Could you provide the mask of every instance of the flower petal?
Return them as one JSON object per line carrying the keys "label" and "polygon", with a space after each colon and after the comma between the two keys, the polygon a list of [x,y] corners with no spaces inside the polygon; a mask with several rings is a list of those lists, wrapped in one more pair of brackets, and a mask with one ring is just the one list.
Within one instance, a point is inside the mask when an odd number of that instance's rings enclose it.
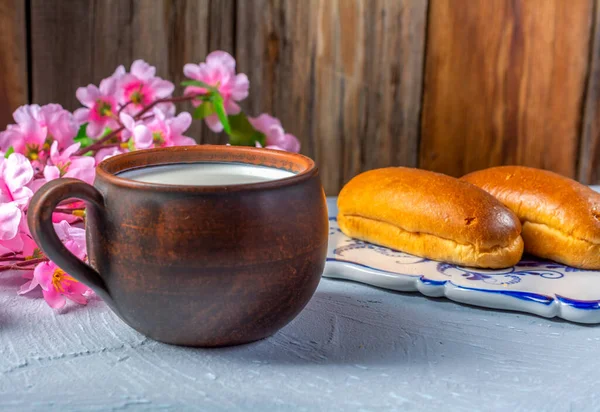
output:
{"label": "flower petal", "polygon": [[78,124],[82,124],[88,121],[90,110],[89,108],[80,108],[76,110],[75,110],[73,114],[74,117]]}
{"label": "flower petal", "polygon": [[168,123],[172,136],[178,136],[185,132],[190,126],[192,122],[192,116],[187,112],[181,112],[179,115],[171,119],[169,119]]}
{"label": "flower petal", "polygon": [[39,286],[39,284],[38,280],[34,277],[32,279],[21,286],[18,292],[19,296],[30,292]]}
{"label": "flower petal", "polygon": [[240,101],[248,97],[249,91],[249,80],[246,74],[238,74],[235,78],[233,87],[231,91],[231,96],[235,101]]}
{"label": "flower petal", "polygon": [[174,84],[166,80],[161,79],[157,79],[152,82],[151,86],[154,91],[157,98],[164,98],[169,96],[173,93],[174,89]]}
{"label": "flower petal", "polygon": [[69,230],[71,226],[70,225],[67,221],[64,220],[58,223],[54,223],[53,226],[56,233],[60,240],[64,242],[65,241],[69,239]]}
{"label": "flower petal", "polygon": [[151,147],[153,143],[153,137],[152,133],[149,128],[145,125],[136,125],[133,131],[133,137],[136,149],[145,149]]}
{"label": "flower petal", "polygon": [[17,207],[23,210],[26,205],[28,204],[30,199],[32,198],[33,194],[32,190],[28,187],[23,187],[18,189],[17,189],[12,192],[13,201]]}
{"label": "flower petal", "polygon": [[80,282],[76,281],[71,283],[69,286],[69,291],[72,293],[83,295],[89,295],[90,288]]}
{"label": "flower petal", "polygon": [[192,146],[197,144],[195,140],[193,138],[186,136],[178,136],[177,138],[173,139],[173,141],[174,145],[179,146]]}
{"label": "flower petal", "polygon": [[86,131],[88,136],[93,138],[97,137],[101,135],[103,131],[103,124],[99,122],[91,121],[89,121]]}
{"label": "flower petal", "polygon": [[46,182],[47,181],[43,178],[38,178],[40,179],[34,179],[28,186],[30,190],[34,193],[42,187]]}
{"label": "flower petal", "polygon": [[86,257],[86,251],[85,242],[82,246],[79,242],[73,240],[69,240],[64,243],[64,244],[67,249],[77,257],[82,260]]}
{"label": "flower petal", "polygon": [[240,106],[235,103],[232,99],[228,99],[225,103],[225,107],[227,115],[228,114],[237,114],[241,112],[241,110]]}
{"label": "flower petal", "polygon": [[9,240],[14,238],[17,234],[22,217],[22,211],[12,202],[10,203],[0,204],[0,240]]}
{"label": "flower petal", "polygon": [[37,244],[35,242],[30,236],[22,234],[20,237],[21,237],[23,244],[23,245],[21,249],[24,256],[32,256],[36,248],[38,248]]}
{"label": "flower petal", "polygon": [[205,117],[205,121],[208,127],[213,131],[217,133],[223,131],[223,126],[220,122],[217,115],[215,114]]}
{"label": "flower petal", "polygon": [[100,90],[93,84],[90,84],[86,87],[81,87],[77,89],[76,94],[77,99],[81,102],[84,106],[89,107],[93,106],[94,102],[101,96]]}
{"label": "flower petal", "polygon": [[83,294],[71,293],[67,293],[69,294],[65,294],[66,298],[81,305],[85,305],[88,303],[87,298],[82,295]]}
{"label": "flower petal", "polygon": [[73,154],[77,152],[79,149],[81,145],[80,143],[75,143],[66,148],[61,155],[62,160],[69,160]]}
{"label": "flower petal", "polygon": [[56,141],[54,141],[51,146],[50,149],[50,157],[53,162],[57,162],[60,160],[59,155],[58,146],[58,142]]}
{"label": "flower petal", "polygon": [[274,125],[281,126],[281,122],[276,118],[265,113],[264,113],[256,117],[248,117],[249,121],[254,128],[259,131],[266,134],[270,128]]}
{"label": "flower petal", "polygon": [[196,64],[193,64],[189,63],[184,65],[183,70],[185,76],[189,78],[198,80],[200,77],[200,66]]}
{"label": "flower petal", "polygon": [[60,178],[60,170],[55,166],[47,166],[49,165],[45,166],[44,171],[43,170],[44,177],[48,182],[56,179]]}
{"label": "flower petal", "polygon": [[105,148],[101,149],[96,153],[95,157],[96,163],[99,163],[108,158],[122,153],[121,149],[117,147],[113,147],[111,148]]}
{"label": "flower petal", "polygon": [[107,78],[106,78],[101,81],[99,86],[99,90],[102,96],[114,96],[116,93],[118,84],[120,79],[116,77],[111,76]]}
{"label": "flower petal", "polygon": [[2,174],[5,183],[11,192],[15,191],[27,185],[32,180],[34,172],[30,162],[26,157],[18,153],[12,153],[4,162],[4,166]]}
{"label": "flower petal", "polygon": [[25,138],[21,131],[20,131],[18,127],[11,127],[10,124],[6,131],[0,133],[0,150],[5,152],[12,146],[15,151],[20,152],[24,151],[25,145]]}
{"label": "flower petal", "polygon": [[291,152],[296,153],[300,152],[301,146],[300,142],[294,135],[287,133],[285,135],[285,143],[283,147],[288,151]]}
{"label": "flower petal", "polygon": [[16,123],[20,125],[27,123],[35,119],[35,113],[39,113],[40,105],[24,105],[17,108],[13,113],[13,117]]}
{"label": "flower petal", "polygon": [[123,112],[120,115],[120,119],[123,124],[128,131],[133,131],[136,122],[135,121],[131,116]]}
{"label": "flower petal", "polygon": [[236,62],[232,55],[224,51],[212,51],[206,58],[206,62],[209,64],[213,64],[222,66],[228,70],[233,71],[235,70]]}
{"label": "flower petal", "polygon": [[42,289],[43,295],[48,305],[54,309],[60,309],[65,305],[66,301],[64,297],[59,293],[53,289],[49,290]]}
{"label": "flower petal", "polygon": [[35,267],[34,272],[34,276],[37,280],[42,288],[45,290],[49,290],[53,289],[52,280],[54,271],[58,268],[53,262],[44,262],[40,263]]}
{"label": "flower petal", "polygon": [[[2,254],[12,252],[17,253],[21,253],[24,249],[24,238],[28,237],[17,232],[17,234],[14,238],[7,240],[0,240],[0,249],[2,252]],[[22,218],[21,222],[24,220]]]}
{"label": "flower petal", "polygon": [[133,62],[131,66],[130,73],[140,79],[140,80],[147,81],[154,77],[156,73],[156,68],[150,65],[143,60],[140,59]]}
{"label": "flower petal", "polygon": [[[95,168],[91,167],[78,168],[74,167],[70,167],[63,177],[71,178],[75,178],[83,181],[89,184],[93,184],[95,176]],[[95,158],[90,158],[93,162]]]}
{"label": "flower petal", "polygon": [[126,74],[126,70],[124,66],[123,65],[119,65],[111,77],[119,79],[124,75]]}

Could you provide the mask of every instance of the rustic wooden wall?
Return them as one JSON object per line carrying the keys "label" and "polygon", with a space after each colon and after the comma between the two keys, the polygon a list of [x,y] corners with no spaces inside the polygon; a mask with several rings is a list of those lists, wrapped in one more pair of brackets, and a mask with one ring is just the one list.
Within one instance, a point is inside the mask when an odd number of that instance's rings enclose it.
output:
{"label": "rustic wooden wall", "polygon": [[[32,101],[38,103],[59,102],[69,109],[79,107],[74,92],[80,86],[98,82],[112,73],[118,65],[123,64],[128,67],[134,59],[143,59],[156,66],[159,75],[172,81],[177,85],[183,80],[183,64],[190,62],[201,62],[211,50],[219,49],[234,53],[235,0],[82,0],[29,0],[30,4],[31,24]],[[190,132],[199,142],[224,143],[227,137],[216,135],[197,121]],[[176,92],[181,92],[179,85]],[[190,107],[183,105],[182,109]]]}
{"label": "rustic wooden wall", "polygon": [[26,12],[25,3],[21,0],[0,0],[0,130],[4,129],[5,125],[12,121],[12,112],[20,105],[27,103],[28,99],[28,83],[26,25]]}
{"label": "rustic wooden wall", "polygon": [[[130,0],[0,0],[0,128],[10,121],[10,113],[22,102],[59,102],[72,110],[77,107],[74,89],[108,76],[118,64],[128,64],[140,57],[157,66],[159,74],[177,83],[182,79],[182,65],[187,62],[199,62],[213,49],[227,50],[237,57],[239,70],[249,74],[252,95],[242,104],[252,115],[267,111],[281,118],[286,129],[300,137],[304,153],[318,160],[327,193],[335,194],[348,179],[363,170],[391,165],[417,166],[457,176],[487,166],[512,163],[548,168],[588,183],[600,181],[600,0]],[[223,143],[226,138],[212,133],[198,121],[190,132],[200,142]]]}
{"label": "rustic wooden wall", "polygon": [[252,91],[248,108],[254,112],[269,111],[281,119],[285,128],[300,137],[305,153],[314,157],[321,167],[326,192],[336,193],[343,183],[362,170],[398,164],[416,166],[417,160],[419,111],[421,98],[426,12],[426,1],[396,0],[335,0],[285,1],[238,0],[236,52],[240,70],[249,73]]}
{"label": "rustic wooden wall", "polygon": [[422,167],[459,176],[492,165],[519,164],[550,169],[574,178],[578,151],[578,139],[588,60],[588,49],[593,7],[592,0],[541,0],[519,1],[493,0],[436,0],[431,2],[428,39],[420,157]]}

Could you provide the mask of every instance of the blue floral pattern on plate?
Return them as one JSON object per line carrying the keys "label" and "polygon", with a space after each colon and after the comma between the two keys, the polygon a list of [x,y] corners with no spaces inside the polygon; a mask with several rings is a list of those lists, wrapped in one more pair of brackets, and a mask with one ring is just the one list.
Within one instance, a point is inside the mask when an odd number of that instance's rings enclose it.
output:
{"label": "blue floral pattern on plate", "polygon": [[600,272],[583,270],[565,266],[555,262],[540,260],[533,257],[526,257],[515,267],[499,270],[485,270],[429,260],[345,236],[340,230],[335,217],[337,210],[330,199],[330,235],[327,261],[324,276],[352,280],[383,288],[402,291],[418,291],[427,296],[445,297],[458,302],[487,307],[527,312],[546,317],[560,317],[567,320],[584,323],[600,323]]}

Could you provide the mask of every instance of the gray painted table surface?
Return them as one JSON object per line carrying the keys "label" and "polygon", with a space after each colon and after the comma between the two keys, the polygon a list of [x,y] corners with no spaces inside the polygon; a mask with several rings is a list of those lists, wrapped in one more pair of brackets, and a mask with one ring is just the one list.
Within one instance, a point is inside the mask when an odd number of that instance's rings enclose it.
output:
{"label": "gray painted table surface", "polygon": [[443,299],[430,299],[418,294],[395,293],[353,283],[323,279],[313,299],[296,319],[273,337],[250,345],[219,349],[194,349],[169,346],[146,339],[126,326],[99,300],[92,300],[87,307],[71,306],[56,314],[42,300],[15,296],[22,281],[17,274],[2,274],[0,278],[0,410],[31,410],[315,410],[338,411],[401,410],[450,410],[565,411],[600,410],[600,327],[579,325],[522,314],[488,310],[460,305]]}

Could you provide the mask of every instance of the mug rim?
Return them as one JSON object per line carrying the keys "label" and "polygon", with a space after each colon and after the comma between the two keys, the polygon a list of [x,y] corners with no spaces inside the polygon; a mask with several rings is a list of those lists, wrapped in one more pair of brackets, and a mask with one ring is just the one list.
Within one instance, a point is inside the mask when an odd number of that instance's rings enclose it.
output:
{"label": "mug rim", "polygon": [[[101,179],[111,184],[130,189],[161,191],[176,191],[212,193],[270,189],[293,185],[306,180],[318,174],[318,169],[314,161],[308,157],[301,154],[269,149],[246,146],[206,145],[198,145],[190,146],[177,146],[148,149],[124,153],[105,159],[96,166],[96,179]],[[291,176],[261,182],[225,185],[184,185],[144,182],[117,176],[121,172],[147,167],[180,164],[191,164],[194,163],[219,163],[246,164],[284,170],[295,173]],[[267,161],[271,164],[257,163],[253,162]],[[184,159],[178,158],[176,154],[183,155]],[[226,160],[237,158],[241,161]]]}

